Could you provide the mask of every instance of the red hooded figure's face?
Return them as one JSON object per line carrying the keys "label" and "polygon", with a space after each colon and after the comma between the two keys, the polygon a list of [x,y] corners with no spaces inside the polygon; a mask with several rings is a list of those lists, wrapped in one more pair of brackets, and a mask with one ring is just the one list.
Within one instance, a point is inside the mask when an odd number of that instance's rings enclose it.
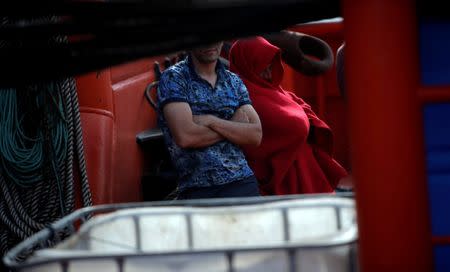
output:
{"label": "red hooded figure's face", "polygon": [[269,64],[260,74],[261,77],[267,81],[271,83],[272,83],[272,64]]}
{"label": "red hooded figure's face", "polygon": [[281,82],[283,75],[283,67],[281,62],[280,49],[261,37],[255,37],[257,38],[244,39],[240,40],[233,44],[230,50],[230,69],[247,81],[262,87],[277,87]]}

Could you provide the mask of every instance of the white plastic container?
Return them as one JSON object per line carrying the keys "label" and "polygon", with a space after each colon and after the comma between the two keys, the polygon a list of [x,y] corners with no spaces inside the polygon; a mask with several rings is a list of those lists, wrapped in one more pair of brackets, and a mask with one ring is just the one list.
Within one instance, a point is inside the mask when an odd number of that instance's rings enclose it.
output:
{"label": "white plastic container", "polygon": [[153,207],[126,209],[97,216],[83,224],[76,234],[52,248],[37,251],[28,261],[34,265],[22,267],[21,271],[88,272],[100,271],[117,272],[172,271],[283,271],[341,272],[357,270],[356,259],[356,249],[357,231],[354,204],[353,199],[334,197],[319,197],[321,198],[290,199],[254,204],[205,207]]}

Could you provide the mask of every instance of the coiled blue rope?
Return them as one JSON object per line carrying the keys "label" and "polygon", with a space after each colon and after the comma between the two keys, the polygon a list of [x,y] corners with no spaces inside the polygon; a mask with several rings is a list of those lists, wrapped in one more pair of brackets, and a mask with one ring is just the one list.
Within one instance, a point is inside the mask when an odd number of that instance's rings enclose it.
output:
{"label": "coiled blue rope", "polygon": [[[67,154],[68,137],[67,126],[63,101],[59,92],[54,83],[51,83],[45,86],[35,86],[29,92],[29,99],[34,99],[31,109],[19,109],[18,91],[14,89],[0,90],[0,106],[3,110],[0,116],[0,161],[5,178],[21,187],[29,187],[46,179],[44,168],[50,164],[52,175],[56,178],[61,205],[62,212],[64,212],[62,181],[60,179],[58,166],[60,161],[64,161]],[[26,120],[33,120],[40,123],[35,125],[35,129],[26,128]],[[40,120],[34,116],[29,115],[40,111],[44,120]],[[46,144],[45,132],[49,136]]]}

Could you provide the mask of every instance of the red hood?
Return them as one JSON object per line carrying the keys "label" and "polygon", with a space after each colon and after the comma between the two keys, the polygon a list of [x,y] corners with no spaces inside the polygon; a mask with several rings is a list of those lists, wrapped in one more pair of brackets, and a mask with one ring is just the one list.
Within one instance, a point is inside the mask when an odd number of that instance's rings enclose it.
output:
{"label": "red hood", "polygon": [[[281,52],[279,48],[269,43],[268,41],[261,37],[254,38],[240,40],[234,43],[230,50],[229,61],[230,59],[230,69],[241,76],[244,81],[252,83],[264,88],[278,88],[283,77],[284,71],[281,60]],[[259,74],[272,63],[272,81],[271,83],[261,78]]]}

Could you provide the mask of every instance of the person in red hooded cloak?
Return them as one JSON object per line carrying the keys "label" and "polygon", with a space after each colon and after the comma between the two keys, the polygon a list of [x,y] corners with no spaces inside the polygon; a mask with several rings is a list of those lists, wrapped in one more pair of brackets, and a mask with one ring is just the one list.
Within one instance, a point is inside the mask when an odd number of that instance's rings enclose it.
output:
{"label": "person in red hooded cloak", "polygon": [[330,127],[323,121],[319,119],[308,104],[291,92],[284,90],[280,84],[283,77],[283,69],[280,49],[261,37],[254,38],[238,40],[231,47],[229,56],[230,70],[238,74],[244,82],[248,90],[253,105],[261,120],[263,135],[261,144],[257,146],[243,146],[244,153],[260,184],[260,190],[263,195],[303,194],[312,193],[332,193],[341,179],[348,176],[347,171],[332,157],[333,143],[333,136]]}

